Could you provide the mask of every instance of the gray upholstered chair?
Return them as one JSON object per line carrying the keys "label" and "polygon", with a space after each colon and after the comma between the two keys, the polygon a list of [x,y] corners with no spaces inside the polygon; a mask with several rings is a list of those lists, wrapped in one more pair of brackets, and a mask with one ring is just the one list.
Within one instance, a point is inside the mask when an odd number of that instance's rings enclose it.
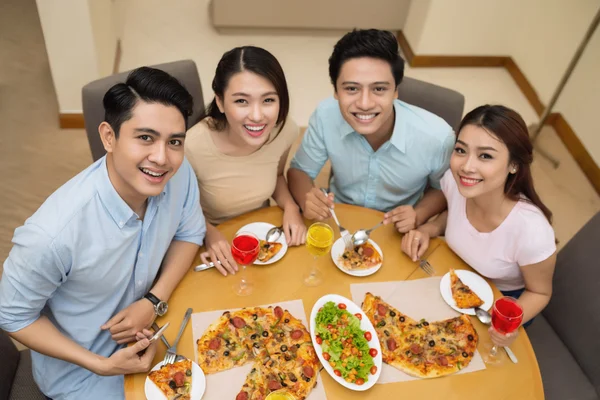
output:
{"label": "gray upholstered chair", "polygon": [[[85,85],[82,89],[83,112],[85,121],[85,127],[94,161],[102,157],[105,153],[98,131],[98,126],[104,119],[104,110],[102,102],[104,95],[109,88],[117,83],[125,81],[127,76],[130,71],[127,71],[97,80]],[[152,65],[151,67],[163,70],[178,79],[194,98],[194,111],[192,116],[188,120],[188,126],[192,126],[199,121],[204,111],[204,103],[201,84],[196,64],[191,60],[184,60],[174,62],[156,65]]]}
{"label": "gray upholstered chair", "polygon": [[553,281],[553,295],[548,305],[527,330],[528,335],[534,349],[541,372],[546,400],[600,400],[600,340],[600,298],[598,294],[600,287],[600,258],[598,254],[600,231],[600,211],[559,251]]}
{"label": "gray upholstered chair", "polygon": [[463,115],[465,100],[464,95],[453,90],[405,76],[398,88],[398,98],[403,101],[429,111],[445,120],[455,131],[458,127]]}
{"label": "gray upholstered chair", "polygon": [[9,337],[4,331],[0,330],[0,353],[1,357],[0,364],[0,399],[17,400],[45,400],[45,396],[40,392],[33,378],[32,373],[31,355],[29,350],[18,351],[16,347]]}

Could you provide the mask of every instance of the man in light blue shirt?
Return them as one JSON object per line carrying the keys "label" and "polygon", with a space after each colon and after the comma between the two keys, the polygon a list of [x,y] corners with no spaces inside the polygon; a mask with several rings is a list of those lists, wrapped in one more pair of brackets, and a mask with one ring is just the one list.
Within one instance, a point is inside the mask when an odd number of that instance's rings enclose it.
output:
{"label": "man in light blue shirt", "polygon": [[[192,110],[192,97],[176,79],[162,71],[144,67],[131,72],[126,82],[113,86],[104,96],[105,120],[98,129],[108,154],[73,178],[50,196],[32,217],[15,231],[12,250],[4,265],[4,273],[0,282],[0,326],[14,338],[32,349],[34,379],[44,394],[53,399],[124,399],[123,374],[149,371],[156,349],[147,339],[151,332],[147,330],[156,316],[165,314],[169,297],[188,269],[205,236],[205,222],[200,208],[197,181],[191,166],[184,158],[183,144],[186,130],[186,121]],[[137,339],[138,343],[126,348],[122,346]]]}
{"label": "man in light blue shirt", "polygon": [[[425,110],[397,100],[397,88],[403,77],[404,62],[398,53],[397,39],[389,32],[377,30],[358,30],[346,34],[336,45],[329,61],[329,74],[334,87],[334,97],[321,102],[311,117],[301,146],[292,160],[288,178],[292,193],[308,219],[323,220],[330,217],[329,208],[334,201],[385,211],[384,223],[394,223],[399,232],[408,232],[445,208],[445,201],[438,182],[449,166],[449,160],[455,140],[452,128],[441,118]],[[329,197],[313,186],[313,181],[329,158],[332,169]]]}

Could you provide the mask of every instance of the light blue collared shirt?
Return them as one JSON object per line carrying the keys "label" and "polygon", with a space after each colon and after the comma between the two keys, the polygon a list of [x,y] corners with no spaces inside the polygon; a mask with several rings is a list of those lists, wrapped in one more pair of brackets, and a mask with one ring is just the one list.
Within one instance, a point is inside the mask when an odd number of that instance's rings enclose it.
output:
{"label": "light blue collared shirt", "polygon": [[[105,156],[69,181],[50,196],[32,217],[16,230],[13,240],[14,245],[4,265],[4,271],[0,285],[0,327],[9,332],[21,330],[36,321],[41,314],[46,315],[63,334],[85,348],[97,354],[108,357],[121,347],[111,339],[110,331],[101,331],[100,327],[118,312],[141,298],[150,290],[168,248],[173,240],[190,242],[201,245],[206,231],[204,218],[199,205],[199,194],[196,177],[186,159],[179,170],[169,181],[160,195],[149,198],[143,222],[118,194],[109,180]],[[124,399],[123,376],[102,377],[76,365],[32,351],[34,377],[41,390],[54,400],[73,399]]]}
{"label": "light blue collared shirt", "polygon": [[398,100],[394,100],[395,122],[392,137],[375,152],[364,137],[356,132],[343,118],[337,101],[332,97],[321,102],[310,118],[309,125],[299,149],[291,162],[291,167],[302,170],[314,180],[328,159],[331,159],[332,173],[330,189],[335,195],[336,202],[358,205],[386,212],[400,205],[415,205],[428,185],[440,190],[440,179],[448,168],[450,156],[454,147],[455,139],[452,128],[441,118],[425,110]]}

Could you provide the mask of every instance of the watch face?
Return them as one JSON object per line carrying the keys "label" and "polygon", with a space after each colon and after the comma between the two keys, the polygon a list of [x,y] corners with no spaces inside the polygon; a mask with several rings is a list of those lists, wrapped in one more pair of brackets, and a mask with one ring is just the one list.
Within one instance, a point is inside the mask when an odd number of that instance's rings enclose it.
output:
{"label": "watch face", "polygon": [[168,305],[166,302],[162,301],[156,305],[156,311],[159,316],[163,316],[167,311],[168,309]]}

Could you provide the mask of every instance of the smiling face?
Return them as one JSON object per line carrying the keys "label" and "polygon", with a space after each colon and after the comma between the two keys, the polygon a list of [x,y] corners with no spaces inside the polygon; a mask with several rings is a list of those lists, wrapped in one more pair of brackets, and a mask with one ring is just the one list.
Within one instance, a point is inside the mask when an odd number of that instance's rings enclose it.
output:
{"label": "smiling face", "polygon": [[390,64],[383,60],[366,57],[349,59],[342,66],[336,84],[335,98],[339,101],[340,110],[344,118],[356,132],[362,135],[371,135],[379,137],[384,137],[391,134],[394,126],[394,101],[398,94]]}
{"label": "smiling face", "polygon": [[220,111],[226,115],[228,132],[235,141],[254,147],[259,147],[267,141],[272,130],[276,126],[279,113],[279,97],[274,86],[268,79],[249,71],[242,71],[231,77],[221,99],[217,95],[217,104]]}
{"label": "smiling face", "polygon": [[510,156],[507,146],[494,135],[481,127],[473,125],[465,125],[460,132],[450,162],[450,167],[461,194],[467,198],[473,198],[484,195],[496,193],[502,196],[508,175],[517,171],[515,165],[510,162]]}
{"label": "smiling face", "polygon": [[169,179],[177,172],[183,161],[184,156],[185,120],[181,113],[176,107],[140,101],[132,109],[132,117],[120,126],[118,139],[114,134],[113,130],[108,123],[104,122],[100,125],[99,129],[104,146],[107,152],[107,166],[110,179],[117,192],[135,212],[150,196],[155,196],[161,193]]}

